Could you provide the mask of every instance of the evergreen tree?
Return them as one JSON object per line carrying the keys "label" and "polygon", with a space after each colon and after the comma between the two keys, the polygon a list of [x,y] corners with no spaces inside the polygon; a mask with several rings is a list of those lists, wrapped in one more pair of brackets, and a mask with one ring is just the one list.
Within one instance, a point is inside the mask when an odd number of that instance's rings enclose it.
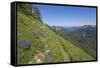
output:
{"label": "evergreen tree", "polygon": [[41,21],[42,18],[41,17],[40,11],[39,11],[38,7],[34,6],[32,9],[32,14],[33,16]]}
{"label": "evergreen tree", "polygon": [[24,4],[18,3],[17,6],[17,11],[23,12],[23,13],[27,14],[32,15],[32,4]]}

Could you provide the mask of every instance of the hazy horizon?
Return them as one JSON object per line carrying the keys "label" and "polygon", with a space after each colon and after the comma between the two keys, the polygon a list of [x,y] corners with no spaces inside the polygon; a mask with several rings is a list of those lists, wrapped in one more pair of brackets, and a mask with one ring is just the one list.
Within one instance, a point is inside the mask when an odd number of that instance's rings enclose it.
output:
{"label": "hazy horizon", "polygon": [[[79,25],[71,26],[67,26],[55,25],[51,25],[47,24],[50,26],[55,26],[66,27],[81,27],[86,25],[81,25],[77,26]],[[97,26],[95,25],[90,25],[93,26]]]}

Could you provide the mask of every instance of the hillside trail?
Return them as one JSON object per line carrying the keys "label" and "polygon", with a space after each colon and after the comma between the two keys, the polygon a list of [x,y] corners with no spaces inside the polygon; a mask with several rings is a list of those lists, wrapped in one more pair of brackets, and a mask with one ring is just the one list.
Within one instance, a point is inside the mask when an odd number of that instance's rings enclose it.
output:
{"label": "hillside trail", "polygon": [[[41,53],[39,53],[34,56],[33,57],[28,63],[30,64],[37,63],[43,63],[44,57],[43,53],[39,52]],[[61,38],[58,38],[60,43],[61,43],[59,46],[60,49],[64,58],[63,62],[70,62],[71,61],[69,56],[67,52],[64,50],[62,40],[59,39]],[[42,43],[45,43],[45,40],[44,41],[43,37],[39,36],[41,40]],[[34,24],[34,23],[33,22],[33,24]],[[46,45],[47,44],[45,44],[45,45]]]}
{"label": "hillside trail", "polygon": [[70,62],[71,60],[68,53],[64,50],[63,45],[61,41],[61,40],[58,41],[62,44],[58,46],[60,47],[60,48],[64,58],[64,62]]}

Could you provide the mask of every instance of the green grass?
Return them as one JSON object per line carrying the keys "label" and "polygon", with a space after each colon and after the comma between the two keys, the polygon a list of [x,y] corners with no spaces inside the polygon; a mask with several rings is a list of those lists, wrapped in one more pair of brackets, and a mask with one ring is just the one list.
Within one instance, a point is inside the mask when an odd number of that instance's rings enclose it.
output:
{"label": "green grass", "polygon": [[94,58],[89,55],[89,54],[85,52],[80,48],[74,45],[74,44],[67,40],[67,41],[61,37],[59,35],[60,40],[63,44],[63,46],[66,51],[67,52],[68,52],[73,62],[74,61],[82,61],[95,60]]}
{"label": "green grass", "polygon": [[[33,33],[36,33],[38,30],[34,24],[33,26],[33,21],[34,21],[33,17],[30,17],[24,14],[20,13],[18,13],[18,21],[17,26],[18,24],[18,29],[17,30],[19,34],[17,35],[18,41],[22,40],[23,39],[28,39],[31,43],[31,47],[28,49],[30,50],[28,50],[24,48],[18,44],[17,46],[19,47],[17,47],[18,51],[17,49],[18,55],[18,62],[17,63],[21,64],[29,62],[27,61],[30,60],[31,56],[35,55],[38,51],[45,51],[41,48],[40,47],[40,40],[38,35],[34,34],[33,36]],[[22,55],[24,56],[21,56]]]}
{"label": "green grass", "polygon": [[[37,19],[29,15],[23,14],[25,13],[18,12],[17,15],[18,19],[17,17],[17,34],[18,32],[17,37],[17,42],[23,39],[28,39],[30,42],[31,43],[29,48],[27,48],[29,49],[25,48],[18,43],[17,44],[17,61],[18,59],[17,63],[20,64],[28,64],[28,61],[32,60],[34,57],[35,56],[39,53],[43,53],[45,57],[44,61],[43,59],[44,63],[60,62],[63,62],[64,60],[63,53],[62,55],[61,48],[58,46],[62,46],[61,43],[62,45],[63,43],[63,47],[67,54],[68,53],[70,57],[71,60],[72,58],[72,61],[81,61],[90,60],[94,60],[91,56],[86,53],[81,49],[72,44],[70,41],[64,39],[60,36],[58,35],[51,29],[47,26]],[[50,50],[50,54],[45,54],[45,52],[48,48]],[[44,36],[42,38],[41,40],[40,36],[43,36],[39,34],[39,32],[42,32]],[[42,45],[47,47],[42,47],[41,44],[43,43],[45,45]],[[35,63],[34,61],[33,65]],[[44,39],[44,43],[43,41]],[[41,41],[42,39],[42,42]]]}
{"label": "green grass", "polygon": [[[17,54],[18,54],[17,56],[18,62],[16,63],[21,64],[27,64],[27,62],[33,58],[36,54],[40,52],[44,53],[45,50],[48,49],[51,51],[51,56],[49,57],[53,60],[47,62],[59,62],[63,61],[63,56],[61,52],[59,47],[56,45],[59,45],[59,42],[58,42],[56,37],[54,36],[56,36],[54,32],[52,31],[46,26],[37,19],[31,16],[26,15],[22,13],[18,12],[18,16],[17,14],[18,17],[17,22],[18,20],[17,24],[18,26],[17,30],[19,34],[17,36],[17,41],[19,41],[23,39],[28,39],[31,43],[31,45],[29,49],[28,50],[24,48],[18,44],[17,45]],[[45,37],[44,36],[45,42],[45,44],[49,47],[45,48],[41,48],[41,39],[39,37],[38,32],[41,31],[43,32]]]}

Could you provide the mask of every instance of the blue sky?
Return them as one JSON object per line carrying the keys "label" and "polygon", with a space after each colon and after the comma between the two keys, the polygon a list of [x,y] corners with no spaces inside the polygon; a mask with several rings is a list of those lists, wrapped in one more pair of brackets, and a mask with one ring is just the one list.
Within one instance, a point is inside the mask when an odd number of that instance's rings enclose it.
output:
{"label": "blue sky", "polygon": [[81,7],[76,7],[72,6],[74,7],[68,6],[60,6],[46,5],[37,5],[38,9],[39,8],[43,22],[47,24],[53,26],[51,25],[62,26],[75,26],[90,25],[95,25],[96,23],[96,8]]}

